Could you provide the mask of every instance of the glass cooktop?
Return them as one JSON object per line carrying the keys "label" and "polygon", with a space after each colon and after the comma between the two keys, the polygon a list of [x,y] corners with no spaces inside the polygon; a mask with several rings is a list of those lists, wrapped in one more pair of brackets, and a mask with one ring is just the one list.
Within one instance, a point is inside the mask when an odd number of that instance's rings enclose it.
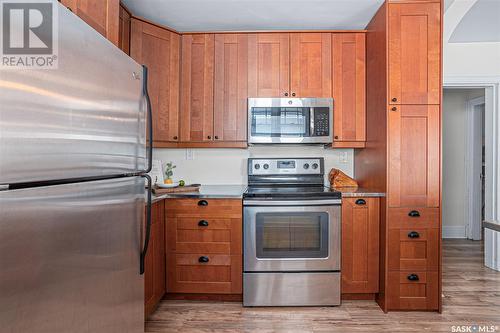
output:
{"label": "glass cooktop", "polygon": [[249,186],[247,190],[243,195],[245,199],[286,199],[323,199],[327,198],[332,199],[341,199],[341,192],[333,190],[324,186],[274,186]]}

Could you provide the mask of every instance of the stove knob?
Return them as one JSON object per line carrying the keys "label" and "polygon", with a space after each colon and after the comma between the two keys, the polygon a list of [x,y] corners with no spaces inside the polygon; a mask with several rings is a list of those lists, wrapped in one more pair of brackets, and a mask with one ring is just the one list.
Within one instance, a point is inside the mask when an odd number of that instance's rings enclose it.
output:
{"label": "stove knob", "polygon": [[318,164],[316,163],[315,162],[312,166],[313,169],[317,169],[318,168]]}
{"label": "stove knob", "polygon": [[306,162],[303,166],[303,168],[307,170],[308,168],[309,170],[309,164],[307,163]]}
{"label": "stove knob", "polygon": [[255,164],[254,167],[256,170],[260,169],[260,164]]}
{"label": "stove knob", "polygon": [[269,167],[269,165],[268,164],[264,164],[263,167],[263,168],[267,170]]}

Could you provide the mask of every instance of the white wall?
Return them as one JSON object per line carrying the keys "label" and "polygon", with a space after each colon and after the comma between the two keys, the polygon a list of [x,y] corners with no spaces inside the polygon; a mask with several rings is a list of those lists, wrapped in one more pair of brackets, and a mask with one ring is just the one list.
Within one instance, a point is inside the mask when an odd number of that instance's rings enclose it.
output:
{"label": "white wall", "polygon": [[467,101],[473,98],[484,96],[484,89],[445,89],[443,96],[443,181],[442,219],[443,227],[443,238],[466,238],[466,221],[464,212],[465,206],[467,189],[466,184],[466,167],[465,163],[466,155],[466,105]]}
{"label": "white wall", "polygon": [[[325,161],[325,172],[327,173],[333,167],[340,169],[352,177],[354,171],[353,158],[353,149],[327,149],[317,146],[284,147],[276,146],[256,146],[245,149],[191,149],[194,158],[191,160],[186,159],[186,153],[187,149],[154,149],[153,158],[161,160],[165,163],[172,161],[177,167],[174,171],[174,180],[182,179],[189,183],[199,183],[208,185],[227,184],[247,184],[247,159],[251,157],[324,157]],[[325,184],[327,184],[327,177],[325,177]]]}

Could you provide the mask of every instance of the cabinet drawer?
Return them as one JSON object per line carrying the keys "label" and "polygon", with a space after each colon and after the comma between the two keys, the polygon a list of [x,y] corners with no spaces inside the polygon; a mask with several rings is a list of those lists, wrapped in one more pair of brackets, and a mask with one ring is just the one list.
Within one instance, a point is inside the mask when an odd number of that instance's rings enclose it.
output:
{"label": "cabinet drawer", "polygon": [[388,265],[390,270],[437,270],[439,261],[439,229],[390,229],[389,234]]}
{"label": "cabinet drawer", "polygon": [[174,217],[167,217],[167,253],[174,253],[190,254],[197,253],[220,254],[241,254],[242,232],[241,230],[242,226],[241,218],[226,219],[224,218]]}
{"label": "cabinet drawer", "polygon": [[388,213],[389,229],[401,228],[439,228],[439,208],[389,208]]}
{"label": "cabinet drawer", "polygon": [[204,218],[215,217],[238,218],[242,217],[242,199],[186,199],[166,199],[166,212],[167,216],[174,216],[179,217],[183,216]]}
{"label": "cabinet drawer", "polygon": [[170,265],[170,269],[168,273],[167,288],[167,292],[174,293],[241,293],[242,265],[241,255],[213,255],[202,253],[196,254],[175,254],[173,265]]}
{"label": "cabinet drawer", "polygon": [[438,272],[414,271],[406,272],[394,271],[390,271],[388,275],[388,285],[390,286],[387,291],[388,302],[387,306],[389,310],[438,310],[438,299],[439,295],[438,288]]}

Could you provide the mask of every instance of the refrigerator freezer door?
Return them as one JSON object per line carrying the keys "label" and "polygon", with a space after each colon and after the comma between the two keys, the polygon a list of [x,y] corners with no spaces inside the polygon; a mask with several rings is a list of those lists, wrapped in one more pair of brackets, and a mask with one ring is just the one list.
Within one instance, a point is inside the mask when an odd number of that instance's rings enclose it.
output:
{"label": "refrigerator freezer door", "polygon": [[144,331],[144,285],[143,276],[139,274],[139,268],[144,210],[144,179],[139,176],[108,180],[5,191],[0,191],[0,331],[7,333],[27,332],[48,333],[60,332],[83,333],[136,333]]}
{"label": "refrigerator freezer door", "polygon": [[58,17],[58,30],[59,40],[58,69],[0,69],[0,184],[115,175],[140,171],[146,169],[146,104],[142,88],[142,67],[63,6],[59,4]]}

